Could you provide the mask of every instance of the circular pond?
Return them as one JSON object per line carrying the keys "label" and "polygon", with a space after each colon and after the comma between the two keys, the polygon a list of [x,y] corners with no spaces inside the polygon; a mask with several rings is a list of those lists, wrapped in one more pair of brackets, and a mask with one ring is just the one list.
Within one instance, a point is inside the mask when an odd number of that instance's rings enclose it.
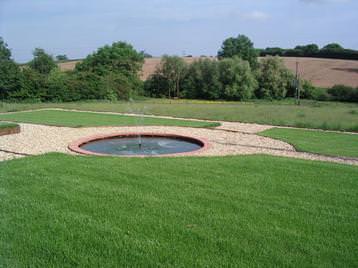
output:
{"label": "circular pond", "polygon": [[206,142],[200,139],[184,136],[165,134],[142,134],[125,134],[105,136],[98,136],[80,140],[70,145],[69,148],[73,151],[83,154],[102,155],[127,156],[157,156],[181,154],[189,154],[204,149],[206,146]]}

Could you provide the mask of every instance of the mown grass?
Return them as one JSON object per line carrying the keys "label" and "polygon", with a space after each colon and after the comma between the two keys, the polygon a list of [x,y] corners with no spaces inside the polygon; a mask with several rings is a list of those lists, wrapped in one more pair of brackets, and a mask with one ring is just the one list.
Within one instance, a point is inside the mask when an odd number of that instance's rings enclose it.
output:
{"label": "mown grass", "polygon": [[196,127],[214,127],[220,125],[217,123],[199,121],[191,121],[185,120],[167,119],[143,117],[127,116],[111,114],[106,114],[87,112],[61,111],[60,110],[38,110],[38,111],[10,113],[4,114],[0,114],[0,120],[6,120],[18,122],[38,124],[61,126],[76,127],[112,126],[121,126],[154,125],[173,126]]}
{"label": "mown grass", "polygon": [[58,153],[43,156],[0,162],[0,267],[70,267],[75,266],[108,267],[169,266],[192,267],[254,266],[271,267],[285,266],[306,267],[357,267],[358,203],[358,167],[265,156],[257,156],[210,158],[161,158],[131,159],[65,156]]}
{"label": "mown grass", "polygon": [[302,105],[298,106],[294,105],[292,100],[288,100],[269,102],[265,101],[247,102],[224,102],[202,101],[178,100],[154,99],[148,99],[146,100],[139,100],[132,102],[87,102],[65,103],[44,103],[30,104],[0,103],[0,111],[6,112],[50,107],[97,111],[125,112],[134,113],[141,113],[159,115],[166,115],[179,117],[244,122],[276,125],[281,126],[290,126],[331,130],[350,131],[358,132],[358,104],[354,104],[331,102],[302,101]]}
{"label": "mown grass", "polygon": [[297,150],[307,152],[322,154],[332,156],[358,157],[358,135],[341,133],[305,130],[295,129],[273,128],[260,133],[260,135],[277,139],[287,142],[293,145]]}
{"label": "mown grass", "polygon": [[18,125],[14,123],[2,122],[0,122],[0,129],[17,127]]}

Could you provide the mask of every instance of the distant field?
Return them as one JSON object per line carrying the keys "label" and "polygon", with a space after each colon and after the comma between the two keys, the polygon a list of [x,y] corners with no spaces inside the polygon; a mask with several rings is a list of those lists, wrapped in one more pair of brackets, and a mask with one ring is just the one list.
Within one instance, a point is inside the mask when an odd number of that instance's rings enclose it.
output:
{"label": "distant field", "polygon": [[[293,71],[295,71],[296,59],[299,63],[300,72],[303,78],[310,81],[315,85],[321,87],[331,87],[337,84],[343,84],[348,86],[357,87],[358,85],[358,61],[329,59],[307,58],[283,57],[286,66]],[[141,75],[141,79],[145,80],[153,73],[160,62],[160,58],[151,58],[145,60],[145,61]],[[79,61],[77,60],[61,63],[59,65],[62,70],[72,70]],[[186,57],[185,60],[189,63],[199,59],[198,57]]]}

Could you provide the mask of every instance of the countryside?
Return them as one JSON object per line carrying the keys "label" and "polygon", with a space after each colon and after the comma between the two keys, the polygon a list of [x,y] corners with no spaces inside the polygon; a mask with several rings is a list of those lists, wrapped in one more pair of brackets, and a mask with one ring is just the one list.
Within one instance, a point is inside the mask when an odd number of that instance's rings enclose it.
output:
{"label": "countryside", "polygon": [[252,1],[150,1],[143,3],[136,1],[27,1],[0,2],[0,162],[0,267],[358,267],[358,42],[352,32],[358,20],[358,5],[353,1]]}

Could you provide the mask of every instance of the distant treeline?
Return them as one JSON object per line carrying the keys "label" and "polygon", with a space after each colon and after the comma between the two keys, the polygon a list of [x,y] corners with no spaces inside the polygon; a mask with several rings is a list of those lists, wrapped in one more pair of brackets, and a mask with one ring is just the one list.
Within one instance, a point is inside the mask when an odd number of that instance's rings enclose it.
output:
{"label": "distant treeline", "polygon": [[347,49],[342,47],[340,44],[335,43],[331,43],[321,48],[315,44],[301,45],[297,46],[293,49],[285,49],[278,47],[269,47],[265,49],[258,49],[259,55],[262,56],[273,56],[296,57],[305,57],[326,58],[339,59],[358,60],[358,50]]}
{"label": "distant treeline", "polygon": [[[39,47],[34,50],[33,59],[25,65],[19,66],[11,56],[11,51],[0,36],[0,101],[18,101],[63,102],[86,100],[127,100],[136,96],[144,96],[170,98],[178,98],[222,100],[277,99],[297,97],[318,100],[331,100],[353,102],[358,102],[358,88],[353,88],[342,86],[336,86],[328,90],[317,88],[307,81],[298,79],[291,71],[287,69],[279,57],[267,57],[259,61],[257,51],[249,38],[243,35],[229,38],[224,41],[216,59],[201,59],[191,64],[187,64],[181,57],[165,56],[153,75],[144,82],[139,79],[139,74],[144,62],[144,58],[150,56],[137,51],[129,44],[122,42],[116,42],[98,49],[76,65],[74,70],[63,72],[58,68],[57,61],[66,61],[66,55],[58,55],[55,59]],[[318,51],[314,44],[298,48],[308,54],[307,50]],[[320,50],[339,50],[339,45],[331,44]]]}

